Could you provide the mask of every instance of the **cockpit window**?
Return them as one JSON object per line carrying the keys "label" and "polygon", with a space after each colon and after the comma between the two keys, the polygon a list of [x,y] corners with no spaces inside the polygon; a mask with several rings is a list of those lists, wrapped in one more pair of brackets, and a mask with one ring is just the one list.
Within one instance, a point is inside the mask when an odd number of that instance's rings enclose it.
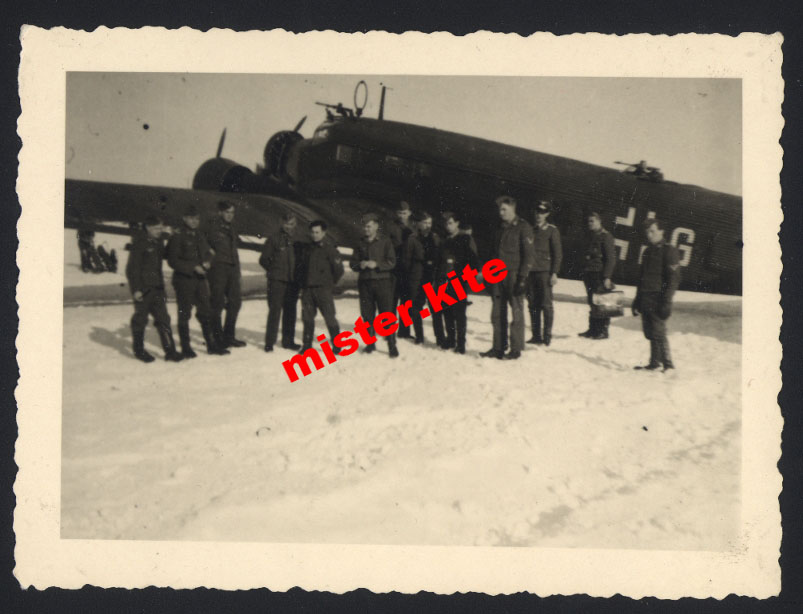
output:
{"label": "cockpit window", "polygon": [[318,141],[327,139],[329,135],[329,126],[323,125],[317,128],[313,136],[313,140]]}

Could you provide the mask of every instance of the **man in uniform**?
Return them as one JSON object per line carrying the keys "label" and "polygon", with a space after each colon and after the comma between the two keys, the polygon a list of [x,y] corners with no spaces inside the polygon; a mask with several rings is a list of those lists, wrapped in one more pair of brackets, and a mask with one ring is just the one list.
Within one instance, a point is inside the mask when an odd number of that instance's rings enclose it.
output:
{"label": "man in uniform", "polygon": [[[408,294],[412,299],[412,309],[410,313],[417,345],[424,343],[423,321],[420,314],[421,310],[428,301],[422,286],[427,283],[435,283],[436,266],[440,258],[440,238],[432,229],[432,216],[424,211],[416,216],[416,232],[412,233],[408,238],[404,253],[405,263],[404,267],[407,272]],[[429,303],[429,309],[436,341],[440,347],[444,347],[445,341],[442,311],[436,312]]]}
{"label": "man in uniform", "polygon": [[[590,308],[593,304],[593,294],[614,288],[611,279],[616,262],[616,256],[613,235],[602,227],[601,219],[598,213],[593,212],[588,215],[587,221],[590,232],[590,239],[585,256],[583,279],[587,294],[587,300]],[[579,334],[579,336],[599,340],[608,338],[610,318],[595,318],[592,310],[589,315],[589,325],[587,330]]]}
{"label": "man in uniform", "polygon": [[[314,336],[315,317],[317,309],[321,312],[329,332],[329,337],[333,340],[340,331],[336,316],[332,290],[344,273],[342,260],[335,244],[326,236],[327,224],[320,219],[309,224],[311,242],[304,245],[301,254],[301,261],[299,269],[299,283],[302,289],[302,313],[303,329],[301,354],[312,347]],[[339,353],[337,347],[334,352]]]}
{"label": "man in uniform", "polygon": [[[379,217],[375,214],[369,213],[362,216],[364,235],[354,252],[350,264],[351,268],[359,273],[358,284],[360,311],[362,319],[367,323],[372,323],[377,313],[394,312],[392,272],[396,264],[394,249],[390,239],[379,234]],[[395,334],[386,335],[390,357],[395,359],[399,354],[396,342]],[[375,342],[366,346],[365,353],[372,353],[375,349]]]}
{"label": "man in uniform", "polygon": [[[562,256],[561,238],[558,229],[546,220],[552,211],[550,202],[540,201],[536,207],[535,219],[536,223],[533,231],[534,241],[534,258],[529,276],[528,291],[528,304],[531,320],[532,336],[528,343],[550,345],[551,341],[554,316],[552,289],[557,282],[557,274],[561,266]],[[541,331],[541,316],[543,312],[543,335]]]}
{"label": "man in uniform", "polygon": [[[495,201],[498,208],[501,224],[495,232],[492,241],[492,258],[498,258],[505,262],[508,273],[503,281],[491,286],[492,306],[491,318],[493,326],[493,348],[479,355],[483,357],[502,359],[519,359],[524,346],[524,330],[523,295],[525,294],[534,241],[531,226],[516,214],[516,200],[509,196],[500,196]],[[512,316],[509,327],[510,333],[510,353],[504,354],[505,341],[508,331],[507,306],[511,306]]]}
{"label": "man in uniform", "polygon": [[[443,216],[446,233],[446,237],[442,243],[438,273],[438,285],[445,283],[450,280],[448,274],[454,270],[457,278],[461,276],[466,266],[476,269],[480,269],[478,260],[476,244],[471,236],[460,232],[460,220],[457,214],[452,212],[445,212]],[[465,354],[466,349],[467,309],[467,299],[459,300],[453,305],[445,307],[444,314],[446,333],[446,340],[443,349],[453,349],[460,354]],[[449,293],[452,298],[459,299],[450,286]]]}
{"label": "man in uniform", "polygon": [[155,358],[144,349],[144,333],[149,314],[152,315],[165,353],[165,360],[177,362],[183,358],[176,350],[166,305],[166,298],[162,267],[165,250],[164,244],[161,238],[162,228],[161,219],[150,215],[144,222],[145,231],[137,233],[133,238],[126,268],[126,274],[134,302],[134,314],[131,319],[131,327],[133,343],[133,351],[136,358],[146,363],[152,362]]}
{"label": "man in uniform", "polygon": [[[235,213],[234,203],[229,201],[219,201],[218,206],[218,216],[211,220],[206,235],[214,255],[208,275],[211,295],[212,319],[213,332],[217,345],[224,348],[233,347],[244,347],[245,343],[235,337],[236,320],[241,306],[241,291],[240,282],[241,276],[239,256],[237,246],[238,236],[232,224]],[[221,326],[222,311],[225,307],[226,312],[225,325]]]}
{"label": "man in uniform", "polygon": [[636,297],[633,302],[632,311],[634,316],[641,314],[644,335],[650,342],[650,358],[647,366],[637,366],[636,369],[654,370],[663,365],[663,371],[674,369],[666,332],[667,321],[671,314],[673,296],[678,287],[680,272],[678,249],[664,241],[664,226],[658,219],[652,219],[647,222],[646,233],[649,244],[642,255],[640,277]]}
{"label": "man in uniform", "polygon": [[[412,297],[408,293],[407,273],[403,256],[407,240],[414,230],[410,222],[411,214],[410,205],[405,201],[401,201],[396,212],[396,218],[389,226],[388,235],[393,245],[396,256],[396,265],[393,272],[394,278],[394,291],[393,300],[395,307]],[[404,326],[400,321],[398,332],[398,338],[410,338],[409,326]]]}
{"label": "man in uniform", "polygon": [[206,275],[211,266],[212,253],[204,234],[199,231],[200,215],[196,205],[189,205],[182,218],[183,224],[171,237],[168,244],[168,263],[174,271],[172,282],[175,290],[178,309],[178,328],[183,358],[193,358],[197,356],[190,346],[189,325],[193,307],[196,309],[196,316],[201,326],[208,353],[222,355],[230,353],[226,349],[218,346],[212,334],[210,292]]}
{"label": "man in uniform", "polygon": [[272,352],[277,339],[280,319],[282,324],[282,347],[286,349],[297,350],[301,347],[294,342],[297,303],[299,291],[296,281],[296,244],[293,235],[297,222],[293,213],[286,213],[283,218],[282,228],[277,232],[266,239],[259,262],[266,271],[268,279],[268,313],[264,352]]}

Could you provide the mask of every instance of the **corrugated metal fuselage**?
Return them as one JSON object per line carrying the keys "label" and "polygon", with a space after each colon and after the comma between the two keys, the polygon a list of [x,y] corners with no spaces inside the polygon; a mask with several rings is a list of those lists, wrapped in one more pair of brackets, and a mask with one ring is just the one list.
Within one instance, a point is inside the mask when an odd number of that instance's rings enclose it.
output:
{"label": "corrugated metal fuselage", "polygon": [[309,199],[329,201],[351,198],[376,202],[377,210],[388,216],[402,198],[435,215],[447,210],[460,210],[466,222],[472,224],[480,251],[488,254],[491,229],[498,221],[494,198],[502,193],[517,197],[521,216],[533,223],[532,205],[539,200],[551,200],[555,210],[550,220],[558,226],[564,239],[564,264],[560,275],[575,278],[581,274],[586,235],[586,217],[592,210],[601,214],[603,225],[615,234],[618,260],[614,281],[632,284],[637,280],[641,254],[646,244],[642,225],[649,217],[658,217],[667,224],[666,238],[680,249],[683,267],[682,289],[732,294],[742,293],[742,198],[671,181],[651,182],[608,168],[445,131],[402,123],[364,119],[342,119],[320,125],[313,138],[298,142],[289,158],[287,171],[297,190]]}

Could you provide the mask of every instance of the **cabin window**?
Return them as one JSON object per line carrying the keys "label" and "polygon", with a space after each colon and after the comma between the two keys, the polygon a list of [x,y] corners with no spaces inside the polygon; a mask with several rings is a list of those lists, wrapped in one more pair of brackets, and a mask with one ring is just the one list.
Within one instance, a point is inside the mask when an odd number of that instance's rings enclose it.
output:
{"label": "cabin window", "polygon": [[336,150],[336,156],[335,154],[336,161],[345,164],[351,164],[354,159],[354,148],[350,146],[342,144],[338,144]]}

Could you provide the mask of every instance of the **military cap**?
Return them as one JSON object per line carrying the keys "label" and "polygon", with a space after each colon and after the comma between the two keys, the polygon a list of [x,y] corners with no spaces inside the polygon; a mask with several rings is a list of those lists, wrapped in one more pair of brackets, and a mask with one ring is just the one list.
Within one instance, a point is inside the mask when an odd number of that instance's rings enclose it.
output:
{"label": "military cap", "polygon": [[495,199],[495,204],[498,206],[505,204],[515,207],[517,203],[516,199],[508,195],[501,195]]}
{"label": "military cap", "polygon": [[223,201],[219,201],[217,206],[219,211],[226,211],[232,208],[234,208],[234,202],[230,201],[222,200]]}
{"label": "military cap", "polygon": [[194,204],[189,204],[185,209],[183,215],[185,217],[192,217],[200,215],[199,208]]}
{"label": "military cap", "polygon": [[539,201],[536,207],[536,212],[541,213],[551,213],[552,209],[551,204],[547,201]]}
{"label": "military cap", "polygon": [[365,213],[361,218],[361,222],[363,225],[370,222],[374,222],[379,223],[379,216],[375,213]]}
{"label": "military cap", "polygon": [[415,214],[414,219],[414,220],[418,222],[423,221],[428,219],[432,219],[432,215],[425,211],[420,211]]}
{"label": "military cap", "polygon": [[154,226],[158,225],[162,223],[162,221],[158,216],[154,215],[149,215],[145,218],[144,222],[144,226]]}
{"label": "military cap", "polygon": [[410,211],[411,209],[409,203],[406,201],[402,200],[399,204],[399,206],[397,210],[402,211]]}

